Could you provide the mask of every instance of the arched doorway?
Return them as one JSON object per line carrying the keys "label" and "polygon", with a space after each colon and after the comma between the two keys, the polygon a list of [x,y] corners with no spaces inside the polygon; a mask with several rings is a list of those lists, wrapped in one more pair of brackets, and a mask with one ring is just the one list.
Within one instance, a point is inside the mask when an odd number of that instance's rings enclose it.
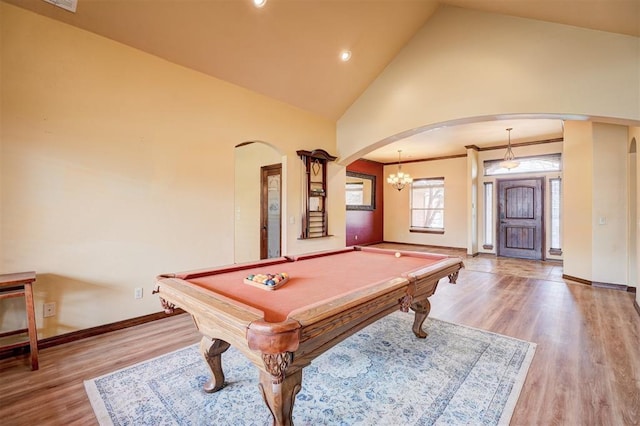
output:
{"label": "arched doorway", "polygon": [[282,230],[281,223],[283,181],[282,176],[282,154],[274,147],[267,143],[259,141],[251,141],[238,144],[235,149],[234,204],[234,241],[235,245],[234,262],[239,263],[258,260],[262,258],[279,257],[281,253]]}

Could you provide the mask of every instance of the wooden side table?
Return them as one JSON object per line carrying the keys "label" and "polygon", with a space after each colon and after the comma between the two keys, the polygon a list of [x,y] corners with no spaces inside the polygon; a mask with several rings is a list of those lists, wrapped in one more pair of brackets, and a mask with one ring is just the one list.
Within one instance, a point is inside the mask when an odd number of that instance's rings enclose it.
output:
{"label": "wooden side table", "polygon": [[6,350],[29,345],[32,370],[36,370],[39,368],[38,361],[38,350],[37,331],[34,304],[32,285],[36,278],[36,273],[32,271],[26,272],[6,274],[0,274],[0,300],[16,297],[24,297],[27,320],[27,329],[23,329],[2,333],[1,336],[9,336],[26,332],[28,333],[28,341],[21,342],[0,346],[0,350]]}

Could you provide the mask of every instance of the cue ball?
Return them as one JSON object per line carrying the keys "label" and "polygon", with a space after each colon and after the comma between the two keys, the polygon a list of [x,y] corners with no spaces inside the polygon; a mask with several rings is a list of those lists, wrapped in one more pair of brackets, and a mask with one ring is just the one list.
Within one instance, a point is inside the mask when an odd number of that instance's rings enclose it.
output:
{"label": "cue ball", "polygon": [[400,252],[396,252],[395,255],[396,259],[397,258],[401,257],[401,253]]}

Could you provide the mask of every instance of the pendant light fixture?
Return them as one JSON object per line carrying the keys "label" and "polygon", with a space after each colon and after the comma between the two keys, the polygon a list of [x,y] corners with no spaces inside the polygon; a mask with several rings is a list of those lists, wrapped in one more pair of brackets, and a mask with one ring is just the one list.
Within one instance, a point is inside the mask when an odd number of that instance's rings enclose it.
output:
{"label": "pendant light fixture", "polygon": [[387,178],[387,182],[393,186],[396,190],[400,191],[408,184],[410,184],[413,180],[409,174],[402,172],[401,167],[401,150],[398,150],[398,170],[396,174],[392,174]]}
{"label": "pendant light fixture", "polygon": [[519,161],[516,160],[511,147],[510,135],[512,128],[507,128],[506,130],[508,133],[508,146],[504,158],[502,162],[500,162],[500,166],[509,170],[518,167]]}

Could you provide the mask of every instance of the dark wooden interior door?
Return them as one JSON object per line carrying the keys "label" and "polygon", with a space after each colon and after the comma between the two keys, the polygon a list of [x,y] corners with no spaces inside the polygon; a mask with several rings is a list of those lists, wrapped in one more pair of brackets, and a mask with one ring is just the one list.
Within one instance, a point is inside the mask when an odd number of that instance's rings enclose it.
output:
{"label": "dark wooden interior door", "polygon": [[543,198],[544,178],[532,178],[532,179],[498,180],[498,242],[497,252],[498,256],[512,257],[541,260],[543,255]]}
{"label": "dark wooden interior door", "polygon": [[261,200],[260,229],[260,258],[263,259],[281,257],[281,174],[282,168],[281,164],[275,164],[261,167]]}

